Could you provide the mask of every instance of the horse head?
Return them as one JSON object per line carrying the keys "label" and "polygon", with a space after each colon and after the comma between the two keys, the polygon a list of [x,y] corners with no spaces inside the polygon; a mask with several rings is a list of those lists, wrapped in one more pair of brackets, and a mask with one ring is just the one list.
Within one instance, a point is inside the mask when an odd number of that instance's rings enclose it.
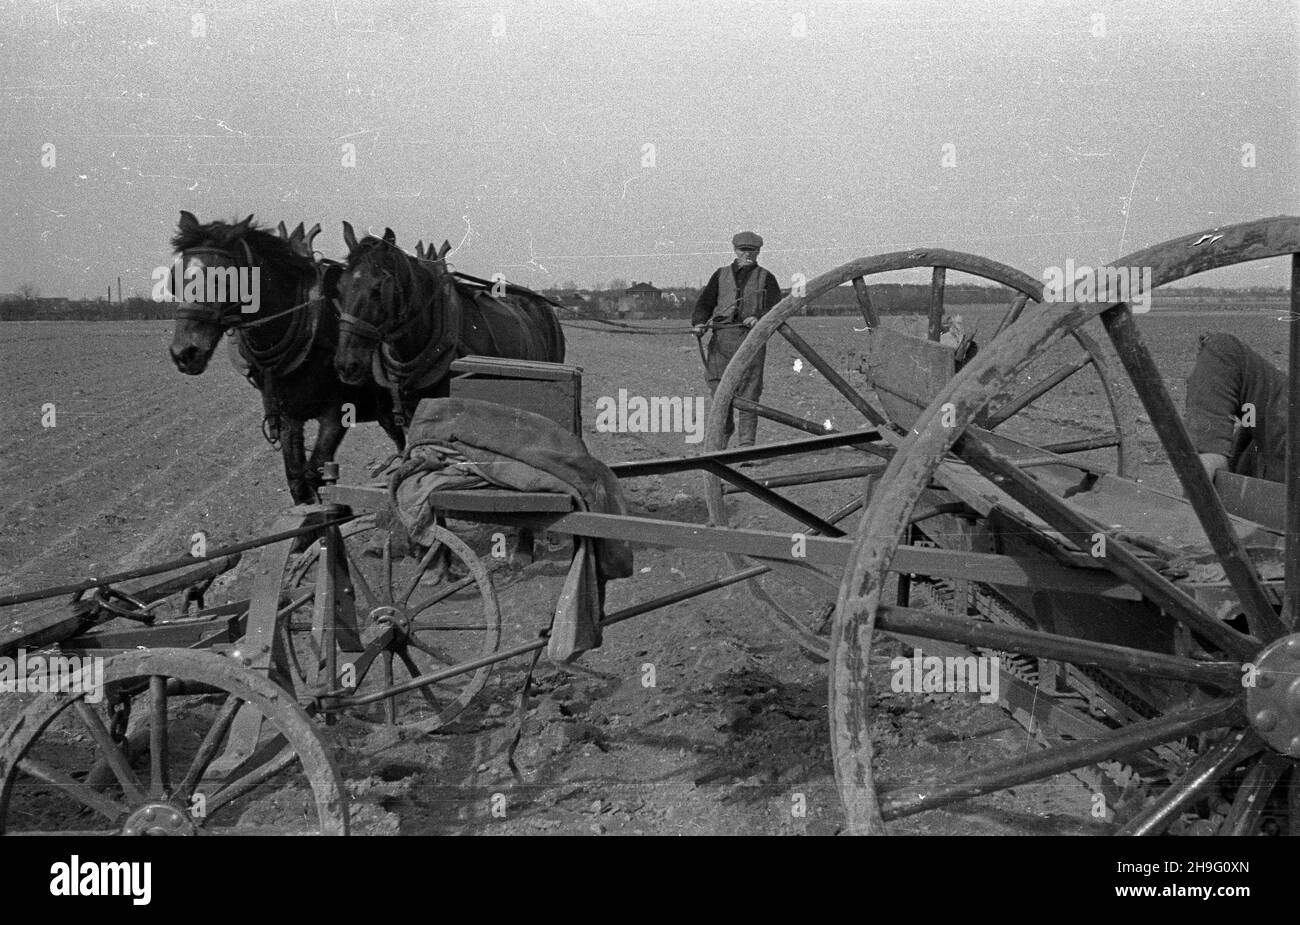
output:
{"label": "horse head", "polygon": [[181,291],[173,293],[178,302],[170,355],[178,370],[191,376],[203,373],[225,330],[237,329],[290,306],[304,276],[315,274],[313,261],[296,253],[289,241],[254,225],[252,214],[235,224],[218,221],[201,224],[193,214],[182,210],[177,232],[171,242],[183,272]]}
{"label": "horse head", "polygon": [[421,298],[427,288],[421,281],[420,262],[403,252],[396,244],[395,234],[388,228],[382,237],[367,236],[358,242],[352,226],[344,221],[344,238],[350,252],[340,283],[340,327],[335,359],[336,371],[343,382],[355,385],[368,381],[374,352],[382,342],[389,341],[403,330],[412,314],[427,310]]}

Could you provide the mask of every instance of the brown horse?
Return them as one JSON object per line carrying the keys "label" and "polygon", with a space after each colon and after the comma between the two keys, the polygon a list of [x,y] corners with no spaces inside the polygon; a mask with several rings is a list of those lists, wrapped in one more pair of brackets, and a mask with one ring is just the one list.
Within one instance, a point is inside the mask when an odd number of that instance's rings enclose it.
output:
{"label": "brown horse", "polygon": [[[170,352],[177,369],[190,376],[203,373],[223,334],[232,331],[251,381],[263,392],[266,438],[280,442],[289,489],[296,505],[317,502],[323,463],[332,460],[352,421],[378,421],[399,449],[404,447],[404,433],[397,423],[389,393],[372,382],[342,383],[334,370],[334,354],[339,331],[336,303],[341,265],[312,259],[311,237],[296,229],[293,235],[279,237],[253,224],[252,214],[239,223],[201,222],[184,210],[172,243],[185,272]],[[310,459],[306,458],[303,430],[306,420],[318,421],[318,434]]]}

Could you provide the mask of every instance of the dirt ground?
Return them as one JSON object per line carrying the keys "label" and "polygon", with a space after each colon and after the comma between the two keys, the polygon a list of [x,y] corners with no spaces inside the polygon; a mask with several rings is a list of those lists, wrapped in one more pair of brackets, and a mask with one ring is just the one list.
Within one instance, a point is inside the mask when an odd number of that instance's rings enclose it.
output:
{"label": "dirt ground", "polygon": [[[769,623],[741,585],[611,627],[603,646],[567,669],[540,662],[513,777],[505,760],[526,663],[514,661],[498,670],[481,696],[450,728],[396,744],[365,718],[349,717],[325,730],[356,798],[354,829],[379,834],[833,834],[842,826],[826,735],[826,673]],[[37,588],[183,555],[198,530],[212,546],[257,537],[289,502],[278,455],[259,435],[260,401],[219,352],[203,377],[182,377],[167,359],[170,324],[11,323],[0,325],[0,362],[5,384],[0,423],[6,438],[0,474],[0,594]],[[888,690],[888,659],[904,650],[890,642],[873,653],[879,779],[885,786],[1038,750],[1029,735],[999,709],[962,694],[897,695]],[[582,366],[585,437],[594,455],[609,462],[699,452],[682,434],[596,433],[594,404],[599,396],[707,396],[690,335],[637,336],[569,327],[569,362]],[[1088,789],[1065,775],[896,822],[895,832],[1006,834],[1101,833],[1108,827],[1091,816]],[[1274,316],[1263,313],[1156,313],[1141,320],[1178,404],[1201,330],[1229,330],[1244,337],[1281,365]],[[781,343],[769,350],[764,401],[837,428],[860,426],[856,413]],[[639,547],[634,577],[610,585],[611,610],[729,573],[719,554]],[[1098,383],[1087,370],[1042,401],[1010,429],[1046,440],[1099,434],[1109,429]],[[564,574],[566,552],[559,548],[527,569],[495,573],[513,642],[544,628]],[[626,484],[630,509],[658,518],[705,522],[701,475],[641,478]],[[797,326],[851,382],[861,383],[851,319],[799,319]],[[359,479],[366,465],[389,454],[389,445],[378,427],[363,424],[346,440],[340,454],[344,482]],[[861,490],[854,482],[798,490],[794,497],[825,513]],[[1145,418],[1140,417],[1142,478],[1168,485],[1169,475]],[[850,450],[809,461],[781,460],[749,471],[766,475],[861,462]],[[733,501],[733,523],[782,530],[786,521],[748,501]],[[990,332],[1001,309],[965,309],[968,330]],[[491,542],[487,530],[459,525],[480,553]],[[246,562],[222,587],[233,598],[246,580]],[[765,421],[759,439],[785,439],[795,434]],[[55,405],[56,426],[41,426],[45,403]]]}

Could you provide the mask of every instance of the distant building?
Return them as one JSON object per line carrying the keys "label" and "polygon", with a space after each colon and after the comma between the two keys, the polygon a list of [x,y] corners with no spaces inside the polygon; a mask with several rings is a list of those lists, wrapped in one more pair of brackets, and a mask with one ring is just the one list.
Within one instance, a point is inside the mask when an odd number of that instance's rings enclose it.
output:
{"label": "distant building", "polygon": [[641,318],[651,316],[657,317],[661,309],[662,291],[648,282],[634,283],[618,297],[616,312],[619,318]]}

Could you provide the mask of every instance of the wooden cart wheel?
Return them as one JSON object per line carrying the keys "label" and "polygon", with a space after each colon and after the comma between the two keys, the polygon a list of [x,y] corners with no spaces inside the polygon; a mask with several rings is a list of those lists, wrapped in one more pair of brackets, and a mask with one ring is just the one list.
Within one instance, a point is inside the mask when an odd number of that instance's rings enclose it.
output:
{"label": "wooden cart wheel", "polygon": [[[801,296],[787,296],[755,325],[730,362],[712,399],[707,426],[706,450],[722,450],[729,409],[752,408],[760,417],[812,435],[877,427],[882,439],[867,454],[817,470],[828,479],[861,478],[874,462],[877,476],[930,398],[952,373],[952,365],[942,381],[919,381],[901,389],[890,369],[862,376],[855,368],[873,343],[879,355],[867,355],[868,362],[892,362],[920,345],[886,329],[869,299],[866,277],[920,267],[934,267],[927,316],[927,338],[938,352],[948,269],[1006,285],[1019,294],[996,329],[998,334],[1043,297],[1043,284],[1011,267],[973,255],[935,249],[898,252],[855,260],[807,282]],[[1083,464],[1099,471],[1107,466],[1098,454],[1114,453],[1112,470],[1126,475],[1136,457],[1126,397],[1112,385],[1114,378],[1099,347],[1085,332],[1070,331],[1075,348],[1046,355],[1007,380],[996,397],[987,426],[1002,427],[1024,440],[1023,418],[1033,414],[1035,403],[1049,402],[1078,380],[1073,377],[1091,368],[1091,388],[1105,396],[1111,420],[1102,434],[1067,433],[1036,444],[1044,455],[1087,454]],[[801,562],[752,559],[732,554],[728,556],[735,569],[764,565],[774,574],[749,580],[750,593],[763,605],[762,612],[809,653],[824,659],[828,652],[826,637],[839,577]],[[745,401],[735,395],[748,370],[762,359],[770,342],[778,336],[792,347],[798,368],[826,383],[824,406],[791,411]],[[840,323],[834,338],[820,337],[827,345],[819,349],[788,322],[817,299],[851,280],[862,317],[825,318],[826,323]],[[861,509],[862,497],[858,492],[835,512],[817,514],[798,501],[792,488],[781,501],[789,502],[781,515],[794,531],[845,536],[844,521]],[[740,484],[747,474],[721,471],[705,473],[705,498],[713,524],[732,525],[724,501],[723,479]],[[767,361],[767,394],[779,393],[781,365]],[[804,474],[818,467],[800,456]],[[874,383],[879,402],[867,399]],[[903,339],[903,352],[898,349],[893,338]]]}
{"label": "wooden cart wheel", "polygon": [[[378,523],[373,514],[327,532],[326,538],[313,544],[287,573],[290,589],[315,584],[317,590],[310,626],[302,615],[291,625],[286,648],[296,679],[316,692],[346,688],[364,696],[498,651],[502,635],[501,611],[492,578],[482,560],[461,540],[445,528],[433,526],[428,535],[436,543],[420,556],[409,551],[403,530]],[[494,667],[489,663],[472,672],[381,699],[377,719],[405,734],[428,733],[453,721],[485,686]],[[440,546],[459,562],[451,571],[465,576],[432,586],[425,584]],[[339,553],[331,589],[322,585],[321,548],[332,541]],[[331,606],[343,617],[344,625],[332,631],[324,616]],[[338,683],[324,684],[331,677]]]}
{"label": "wooden cart wheel", "polygon": [[[346,797],[338,771],[311,718],[280,687],[231,658],[204,651],[159,649],[124,653],[104,661],[102,680],[108,693],[101,702],[95,692],[44,693],[26,707],[0,739],[0,833],[179,835],[216,834],[348,834]],[[149,747],[138,763],[129,762],[110,730],[113,724],[107,709],[113,690],[142,687],[148,692]],[[242,704],[252,708],[263,717],[265,746],[219,781],[207,775]],[[85,774],[100,760],[112,769],[112,783],[98,788],[85,783]],[[202,690],[204,697],[180,698],[184,691]],[[285,798],[296,791],[302,802]]]}
{"label": "wooden cart wheel", "polygon": [[[1126,304],[1056,305],[1021,318],[953,380],[920,416],[885,473],[860,527],[841,586],[833,625],[829,705],[835,772],[851,833],[882,834],[886,821],[1173,743],[1193,743],[1196,754],[1187,767],[1122,826],[1123,833],[1154,834],[1166,831],[1197,806],[1216,801],[1221,811],[1201,827],[1234,834],[1257,831],[1267,806],[1279,806],[1292,834],[1300,831],[1300,685],[1294,682],[1300,651],[1295,611],[1300,592],[1300,543],[1286,550],[1285,595],[1279,602],[1276,585],[1266,585],[1202,467],[1173,402]],[[873,778],[868,663],[874,630],[1091,666],[1148,683],[1163,683],[1168,693],[1153,715],[1106,733],[939,780],[879,791]],[[1057,491],[1009,458],[976,423],[978,416],[1024,365],[1082,324],[1100,315],[1134,388],[1139,394],[1191,507],[1187,518],[1227,581],[1239,618],[1233,626],[1201,604],[1168,567],[1161,543],[1133,544],[1088,512],[1106,490],[1083,480],[1072,490]],[[1037,517],[1035,531],[1056,544],[1104,541],[1098,562],[1146,601],[1149,621],[1167,621],[1185,643],[1169,651],[1113,644],[1035,629],[1018,630],[886,604],[883,598],[891,562],[919,498],[940,471],[968,472]],[[1291,254],[1291,389],[1300,381],[1300,219],[1284,217],[1216,229],[1139,251],[1115,262],[1120,267],[1151,268],[1155,287],[1219,266]],[[1300,530],[1300,478],[1287,483],[1288,534]],[[1291,397],[1290,437],[1300,441],[1300,401]],[[1154,506],[1145,515],[1188,513],[1181,505]]]}

